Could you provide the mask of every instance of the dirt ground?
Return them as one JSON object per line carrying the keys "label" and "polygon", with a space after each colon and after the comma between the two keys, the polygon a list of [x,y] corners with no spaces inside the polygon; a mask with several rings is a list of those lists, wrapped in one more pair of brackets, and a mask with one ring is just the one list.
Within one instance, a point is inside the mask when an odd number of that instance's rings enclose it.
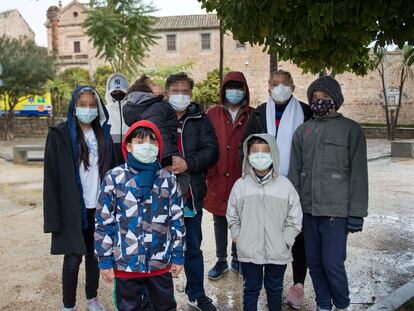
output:
{"label": "dirt ground", "polygon": [[[414,277],[414,183],[413,179],[414,160],[398,160],[384,159],[369,163],[370,177],[370,209],[363,233],[350,235],[349,241],[347,266],[351,293],[351,310],[364,310],[377,300],[385,296]],[[23,166],[15,165],[0,159],[0,226],[1,230],[0,251],[2,272],[0,276],[0,310],[59,310],[61,306],[61,292],[60,279],[62,256],[49,256],[50,236],[43,233],[42,200],[42,166],[38,164]],[[205,280],[206,292],[222,310],[241,310],[242,279],[230,271],[223,279],[215,282]],[[206,272],[214,263],[215,252],[212,217],[206,211],[203,222],[205,267]],[[112,297],[112,286],[101,282],[99,296],[109,311],[113,310]],[[180,310],[186,310],[186,299],[183,290],[185,282],[183,275],[176,282],[176,296]],[[306,282],[306,302],[302,310],[315,310],[314,296],[310,277]],[[82,267],[79,278],[78,293],[78,305],[81,310],[86,310],[84,291],[84,276]],[[285,277],[285,289],[292,285],[290,266]],[[263,311],[264,300],[262,295],[260,302]]]}

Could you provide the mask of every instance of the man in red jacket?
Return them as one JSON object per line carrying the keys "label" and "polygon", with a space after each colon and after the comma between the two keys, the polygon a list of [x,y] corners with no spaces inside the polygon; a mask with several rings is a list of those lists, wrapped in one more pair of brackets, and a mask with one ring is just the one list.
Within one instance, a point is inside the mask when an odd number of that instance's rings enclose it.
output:
{"label": "man in red jacket", "polygon": [[[216,165],[209,168],[207,179],[208,191],[205,201],[205,208],[213,214],[216,245],[216,255],[218,260],[214,267],[207,273],[210,280],[218,280],[229,270],[227,259],[228,236],[226,214],[228,197],[234,184],[241,175],[241,166],[239,154],[239,148],[245,127],[252,109],[249,106],[249,89],[243,73],[234,71],[228,73],[224,78],[220,93],[220,103],[208,110],[207,114],[214,127],[219,144],[220,158]],[[239,273],[239,264],[237,257],[236,244],[232,243],[232,257],[231,268],[234,272]]]}

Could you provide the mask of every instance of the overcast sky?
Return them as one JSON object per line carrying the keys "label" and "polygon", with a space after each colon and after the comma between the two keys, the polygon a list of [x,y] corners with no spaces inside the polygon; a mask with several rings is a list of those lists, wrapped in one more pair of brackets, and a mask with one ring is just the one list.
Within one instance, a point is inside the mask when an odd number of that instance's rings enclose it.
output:
{"label": "overcast sky", "polygon": [[[26,20],[35,33],[35,40],[38,45],[47,46],[47,40],[46,29],[44,26],[46,19],[46,12],[49,6],[54,5],[58,5],[59,1],[57,0],[0,0],[0,12],[11,9],[17,9]],[[161,16],[194,14],[207,13],[201,9],[201,4],[196,0],[153,0],[152,3],[160,10],[154,15]],[[63,7],[64,6],[73,0],[62,0]],[[88,2],[85,0],[80,0],[80,2]],[[152,2],[148,0],[147,3]]]}

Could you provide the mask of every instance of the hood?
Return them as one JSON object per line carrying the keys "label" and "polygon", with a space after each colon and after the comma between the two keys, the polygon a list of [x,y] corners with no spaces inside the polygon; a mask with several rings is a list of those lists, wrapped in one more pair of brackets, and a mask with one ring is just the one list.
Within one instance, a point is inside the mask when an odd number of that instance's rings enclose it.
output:
{"label": "hood", "polygon": [[122,74],[118,73],[114,73],[116,74],[113,74],[108,78],[106,87],[105,100],[108,105],[116,103],[116,101],[112,98],[111,93],[116,90],[119,90],[125,93],[127,93],[128,85],[128,81],[127,77]]}
{"label": "hood", "polygon": [[266,141],[270,148],[272,157],[273,165],[273,173],[274,177],[278,176],[280,160],[279,159],[279,152],[276,141],[274,136],[266,133],[260,134],[252,134],[247,137],[243,144],[243,153],[244,155],[242,169],[242,176],[244,177],[248,174],[254,175],[252,166],[248,160],[247,151],[248,141],[254,137],[258,137]]}
{"label": "hood", "polygon": [[219,104],[224,105],[225,105],[226,101],[225,94],[225,88],[226,84],[230,81],[234,81],[241,82],[246,88],[246,92],[245,101],[248,106],[250,103],[250,95],[248,86],[244,74],[241,72],[235,71],[231,71],[224,77],[220,92],[220,99]]}
{"label": "hood", "polygon": [[122,151],[125,161],[127,161],[127,158],[128,152],[126,148],[126,141],[128,137],[136,128],[141,127],[148,128],[152,130],[155,134],[158,143],[159,153],[158,155],[160,163],[161,161],[163,149],[163,142],[162,137],[158,128],[155,124],[150,121],[146,120],[140,120],[142,121],[138,121],[131,125],[131,126],[128,130],[123,140],[122,145]]}
{"label": "hood", "polygon": [[68,122],[70,127],[76,123],[75,110],[75,105],[77,100],[82,92],[87,91],[91,91],[94,93],[98,103],[98,111],[100,124],[103,125],[108,122],[109,116],[108,112],[99,95],[95,89],[91,86],[79,86],[73,91],[71,101],[68,108],[67,117]]}
{"label": "hood", "polygon": [[154,96],[153,94],[144,92],[135,91],[128,93],[125,99],[125,103],[127,104],[131,104],[135,105],[135,109],[134,111],[138,114],[141,112],[139,108],[143,109],[144,111],[147,107],[147,106],[157,101],[162,101],[162,96]]}

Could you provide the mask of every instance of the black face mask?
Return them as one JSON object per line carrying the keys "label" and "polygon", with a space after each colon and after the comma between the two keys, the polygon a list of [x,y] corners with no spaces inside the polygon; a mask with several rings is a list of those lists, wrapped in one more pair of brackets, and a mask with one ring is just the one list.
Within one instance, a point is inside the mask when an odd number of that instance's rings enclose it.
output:
{"label": "black face mask", "polygon": [[125,97],[127,95],[123,92],[113,92],[112,94],[111,92],[111,96],[114,100],[118,101],[122,101]]}
{"label": "black face mask", "polygon": [[330,110],[334,108],[336,106],[335,105],[332,99],[321,99],[317,100],[314,100],[311,104],[311,109],[314,113],[315,115],[320,116],[324,116],[328,114]]}

